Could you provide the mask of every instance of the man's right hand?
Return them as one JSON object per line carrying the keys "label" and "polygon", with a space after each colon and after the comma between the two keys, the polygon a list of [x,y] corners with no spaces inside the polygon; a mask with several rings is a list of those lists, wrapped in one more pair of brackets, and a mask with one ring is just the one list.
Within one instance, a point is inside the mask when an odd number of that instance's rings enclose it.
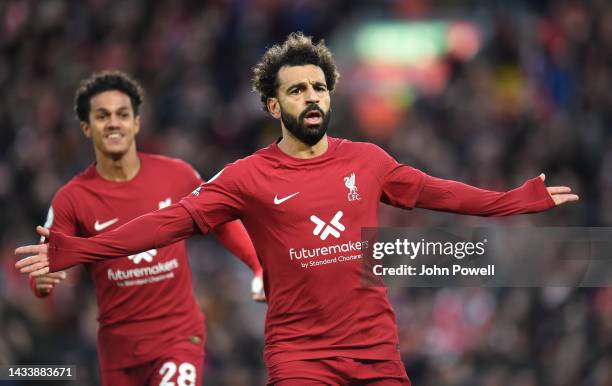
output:
{"label": "man's right hand", "polygon": [[[15,250],[15,255],[20,256],[27,255],[31,255],[16,262],[15,268],[20,270],[21,273],[28,274],[32,277],[38,277],[49,273],[48,244],[37,244],[35,245],[31,245],[19,247]],[[37,226],[36,230],[38,234],[47,238],[49,237],[50,231],[46,228],[39,226]]]}
{"label": "man's right hand", "polygon": [[251,282],[251,294],[254,301],[263,303],[266,302],[266,298],[264,290],[262,273],[257,273],[253,278]]}
{"label": "man's right hand", "polygon": [[62,281],[66,279],[67,276],[65,271],[60,271],[38,276],[33,278],[36,291],[37,291],[40,296],[45,296],[49,295],[52,291],[54,287]]}

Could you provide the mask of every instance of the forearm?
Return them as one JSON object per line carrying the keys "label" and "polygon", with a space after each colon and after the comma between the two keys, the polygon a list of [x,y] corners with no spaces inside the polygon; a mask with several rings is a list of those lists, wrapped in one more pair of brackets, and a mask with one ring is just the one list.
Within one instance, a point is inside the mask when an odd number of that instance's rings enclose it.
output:
{"label": "forearm", "polygon": [[236,220],[221,225],[211,231],[226,249],[239,258],[252,270],[255,275],[260,274],[262,270],[255,249],[249,236],[244,226],[240,220]]}
{"label": "forearm", "polygon": [[161,210],[143,215],[113,230],[91,238],[83,238],[67,236],[60,233],[52,232],[49,238],[49,267],[51,272],[62,270],[80,263],[98,261],[106,259],[126,256],[155,248],[159,248],[187,238],[195,232],[196,227],[189,213],[180,204],[175,204]]}
{"label": "forearm", "polygon": [[464,214],[483,216],[502,216],[540,212],[551,208],[555,205],[543,182],[539,177],[529,180],[519,188],[506,192],[498,192],[481,189],[460,182],[449,180],[445,180],[427,176],[426,181],[416,203],[417,207]]}

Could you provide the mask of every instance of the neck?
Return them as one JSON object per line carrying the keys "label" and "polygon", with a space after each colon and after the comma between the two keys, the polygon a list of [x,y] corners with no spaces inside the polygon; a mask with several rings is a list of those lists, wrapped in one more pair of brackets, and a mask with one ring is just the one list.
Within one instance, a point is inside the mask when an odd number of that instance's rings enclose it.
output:
{"label": "neck", "polygon": [[296,158],[305,159],[317,157],[325,153],[328,148],[328,142],[326,133],[316,144],[311,146],[302,142],[298,139],[290,132],[283,125],[282,130],[283,137],[278,144],[279,149],[286,154]]}
{"label": "neck", "polygon": [[124,154],[117,156],[106,155],[96,149],[96,170],[101,177],[107,180],[115,182],[123,182],[128,181],[134,178],[140,169],[140,160],[134,147]]}

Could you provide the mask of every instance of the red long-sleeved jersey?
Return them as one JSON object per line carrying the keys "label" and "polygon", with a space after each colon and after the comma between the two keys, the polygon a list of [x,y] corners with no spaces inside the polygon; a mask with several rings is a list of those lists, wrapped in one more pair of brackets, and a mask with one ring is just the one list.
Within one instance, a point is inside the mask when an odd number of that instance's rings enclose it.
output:
{"label": "red long-sleeved jersey", "polygon": [[[147,362],[159,356],[168,345],[178,341],[188,345],[198,336],[201,348],[205,339],[204,317],[193,296],[191,277],[184,241],[161,247],[152,247],[124,254],[120,258],[85,264],[95,285],[98,308],[98,352],[101,369],[125,368]],[[138,216],[172,205],[202,183],[198,174],[186,162],[161,156],[138,153],[141,168],[132,180],[125,182],[114,182],[103,179],[97,172],[94,164],[61,188],[53,199],[46,225],[54,232],[81,237],[103,235]],[[235,220],[217,228],[214,233],[224,246],[239,257],[257,274],[261,269],[253,246],[241,223]],[[146,229],[135,230],[129,238],[138,238]]]}

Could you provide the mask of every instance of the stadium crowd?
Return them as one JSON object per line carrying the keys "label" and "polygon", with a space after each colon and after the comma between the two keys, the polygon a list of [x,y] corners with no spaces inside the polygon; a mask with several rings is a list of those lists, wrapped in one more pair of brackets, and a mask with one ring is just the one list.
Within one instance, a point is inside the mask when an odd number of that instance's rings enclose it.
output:
{"label": "stadium crowd", "polygon": [[[265,115],[250,88],[251,67],[263,50],[297,29],[328,41],[334,51],[343,32],[368,19],[387,20],[470,19],[482,29],[483,46],[474,58],[465,62],[450,55],[443,59],[449,80],[439,93],[419,93],[384,133],[373,131],[367,118],[372,106],[359,102],[358,73],[341,63],[341,78],[334,101],[330,135],[376,142],[400,160],[430,174],[496,190],[507,190],[544,171],[548,182],[572,186],[581,196],[580,203],[543,214],[491,220],[417,210],[410,212],[389,208],[381,212],[381,224],[396,226],[512,226],[608,226],[612,220],[612,3],[602,0],[432,2],[427,0],[353,1],[214,0],[210,1],[16,0],[0,2],[0,351],[0,364],[78,364],[79,386],[97,384],[95,298],[85,272],[69,271],[69,281],[61,284],[49,301],[37,300],[29,290],[27,280],[13,269],[15,246],[35,240],[34,226],[43,222],[54,191],[94,160],[89,144],[80,132],[72,110],[73,93],[79,81],[97,69],[122,69],[140,81],[147,92],[139,137],[140,150],[179,157],[192,163],[204,177],[211,177],[226,164],[274,141],[280,132],[277,123]],[[393,288],[390,296],[397,314],[402,356],[412,382],[419,386],[575,385],[612,386],[612,288],[469,288]],[[189,242],[196,295],[206,313],[208,334],[205,379],[207,385],[262,385],[266,379],[262,359],[264,306],[250,302],[248,272],[207,236]]]}

